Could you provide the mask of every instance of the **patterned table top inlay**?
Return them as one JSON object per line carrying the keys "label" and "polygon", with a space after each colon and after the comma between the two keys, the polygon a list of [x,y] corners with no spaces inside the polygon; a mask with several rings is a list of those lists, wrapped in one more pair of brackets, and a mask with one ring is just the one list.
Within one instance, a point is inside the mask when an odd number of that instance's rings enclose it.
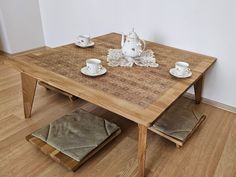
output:
{"label": "patterned table top inlay", "polygon": [[[201,63],[201,59],[205,56],[190,53],[160,45],[149,42],[147,42],[147,49],[151,49],[154,51],[157,61],[161,65],[157,68],[150,68],[135,66],[130,68],[122,67],[109,67],[106,60],[107,58],[108,49],[113,48],[120,48],[120,35],[114,34],[110,34],[108,35],[100,37],[94,39],[95,47],[83,49],[72,44],[54,49],[50,52],[43,53],[39,55],[35,54],[29,54],[26,60],[37,65],[59,74],[74,80],[87,86],[109,94],[145,108],[147,107],[159,98],[171,87],[178,82],[178,79],[173,78],[169,73],[169,69],[173,67],[176,61],[185,61],[190,63],[191,70]],[[80,70],[85,64],[87,58],[97,58],[102,60],[103,66],[107,68],[108,72],[104,75],[99,77],[94,77],[94,78],[83,75]]]}

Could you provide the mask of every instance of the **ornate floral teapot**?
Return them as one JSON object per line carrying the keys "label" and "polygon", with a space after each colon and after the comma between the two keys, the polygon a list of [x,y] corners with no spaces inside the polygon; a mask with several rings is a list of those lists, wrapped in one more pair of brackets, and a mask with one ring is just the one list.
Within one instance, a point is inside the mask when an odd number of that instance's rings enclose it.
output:
{"label": "ornate floral teapot", "polygon": [[141,54],[145,49],[145,41],[140,39],[139,39],[138,35],[134,32],[134,28],[127,36],[126,34],[126,40],[124,34],[122,34],[122,38],[121,42],[122,52],[124,56],[130,59],[140,56]]}

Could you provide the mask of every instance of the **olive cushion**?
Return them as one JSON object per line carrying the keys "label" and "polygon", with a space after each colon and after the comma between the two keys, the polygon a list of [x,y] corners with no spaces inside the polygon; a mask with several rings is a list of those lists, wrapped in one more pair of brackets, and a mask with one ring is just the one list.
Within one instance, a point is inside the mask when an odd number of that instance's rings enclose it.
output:
{"label": "olive cushion", "polygon": [[173,106],[168,110],[153,124],[152,128],[157,130],[167,135],[183,142],[185,141],[199,123],[200,122],[205,119],[206,116],[200,112],[195,110],[191,108],[189,109],[178,104]]}
{"label": "olive cushion", "polygon": [[81,161],[84,157],[96,148],[101,144],[115,132],[120,131],[120,129],[117,125],[106,120],[102,118],[87,112],[81,109],[78,109],[73,112],[69,114],[65,115],[46,126],[32,133],[33,136],[38,138],[45,142],[56,149],[77,161]]}

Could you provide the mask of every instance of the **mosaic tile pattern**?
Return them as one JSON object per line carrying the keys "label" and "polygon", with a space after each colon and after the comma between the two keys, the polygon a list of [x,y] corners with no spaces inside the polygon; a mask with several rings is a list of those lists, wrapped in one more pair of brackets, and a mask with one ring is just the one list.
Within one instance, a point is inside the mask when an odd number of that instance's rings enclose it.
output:
{"label": "mosaic tile pattern", "polygon": [[[185,61],[190,63],[190,68],[193,68],[201,62],[201,55],[195,55],[178,50],[148,42],[147,43],[147,49],[151,49],[154,51],[157,61],[161,65],[157,68],[150,68],[135,66],[131,68],[121,67],[108,67],[106,59],[109,48],[120,48],[120,36],[115,34],[103,36],[95,39],[94,38],[95,46],[91,48],[82,49],[74,45],[69,45],[57,48],[57,50],[39,55],[35,55],[31,54],[27,56],[31,57],[27,61],[74,80],[87,86],[107,93],[108,94],[115,96],[145,108],[147,107],[159,98],[178,81],[169,74],[169,69],[173,67],[176,61]],[[107,68],[108,72],[102,76],[93,78],[84,75],[79,71],[85,64],[87,58],[98,58],[102,60],[102,64]]]}

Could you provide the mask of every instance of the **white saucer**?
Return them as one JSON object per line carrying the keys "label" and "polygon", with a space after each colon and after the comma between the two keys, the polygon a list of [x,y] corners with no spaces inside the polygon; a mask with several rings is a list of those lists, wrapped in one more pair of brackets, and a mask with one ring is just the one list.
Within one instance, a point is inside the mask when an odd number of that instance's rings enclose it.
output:
{"label": "white saucer", "polygon": [[188,72],[183,75],[181,75],[177,74],[177,73],[175,68],[171,68],[169,71],[170,74],[178,78],[187,78],[191,76],[192,76],[192,72],[190,71]]}
{"label": "white saucer", "polygon": [[87,46],[83,46],[81,45],[77,42],[75,42],[75,45],[81,47],[82,48],[86,48],[94,46],[96,44],[92,41],[90,41],[90,42]]}
{"label": "white saucer", "polygon": [[82,68],[81,69],[81,73],[88,76],[92,76],[93,77],[102,75],[106,73],[107,72],[106,68],[102,67],[102,69],[97,73],[93,74],[88,71],[86,66]]}

